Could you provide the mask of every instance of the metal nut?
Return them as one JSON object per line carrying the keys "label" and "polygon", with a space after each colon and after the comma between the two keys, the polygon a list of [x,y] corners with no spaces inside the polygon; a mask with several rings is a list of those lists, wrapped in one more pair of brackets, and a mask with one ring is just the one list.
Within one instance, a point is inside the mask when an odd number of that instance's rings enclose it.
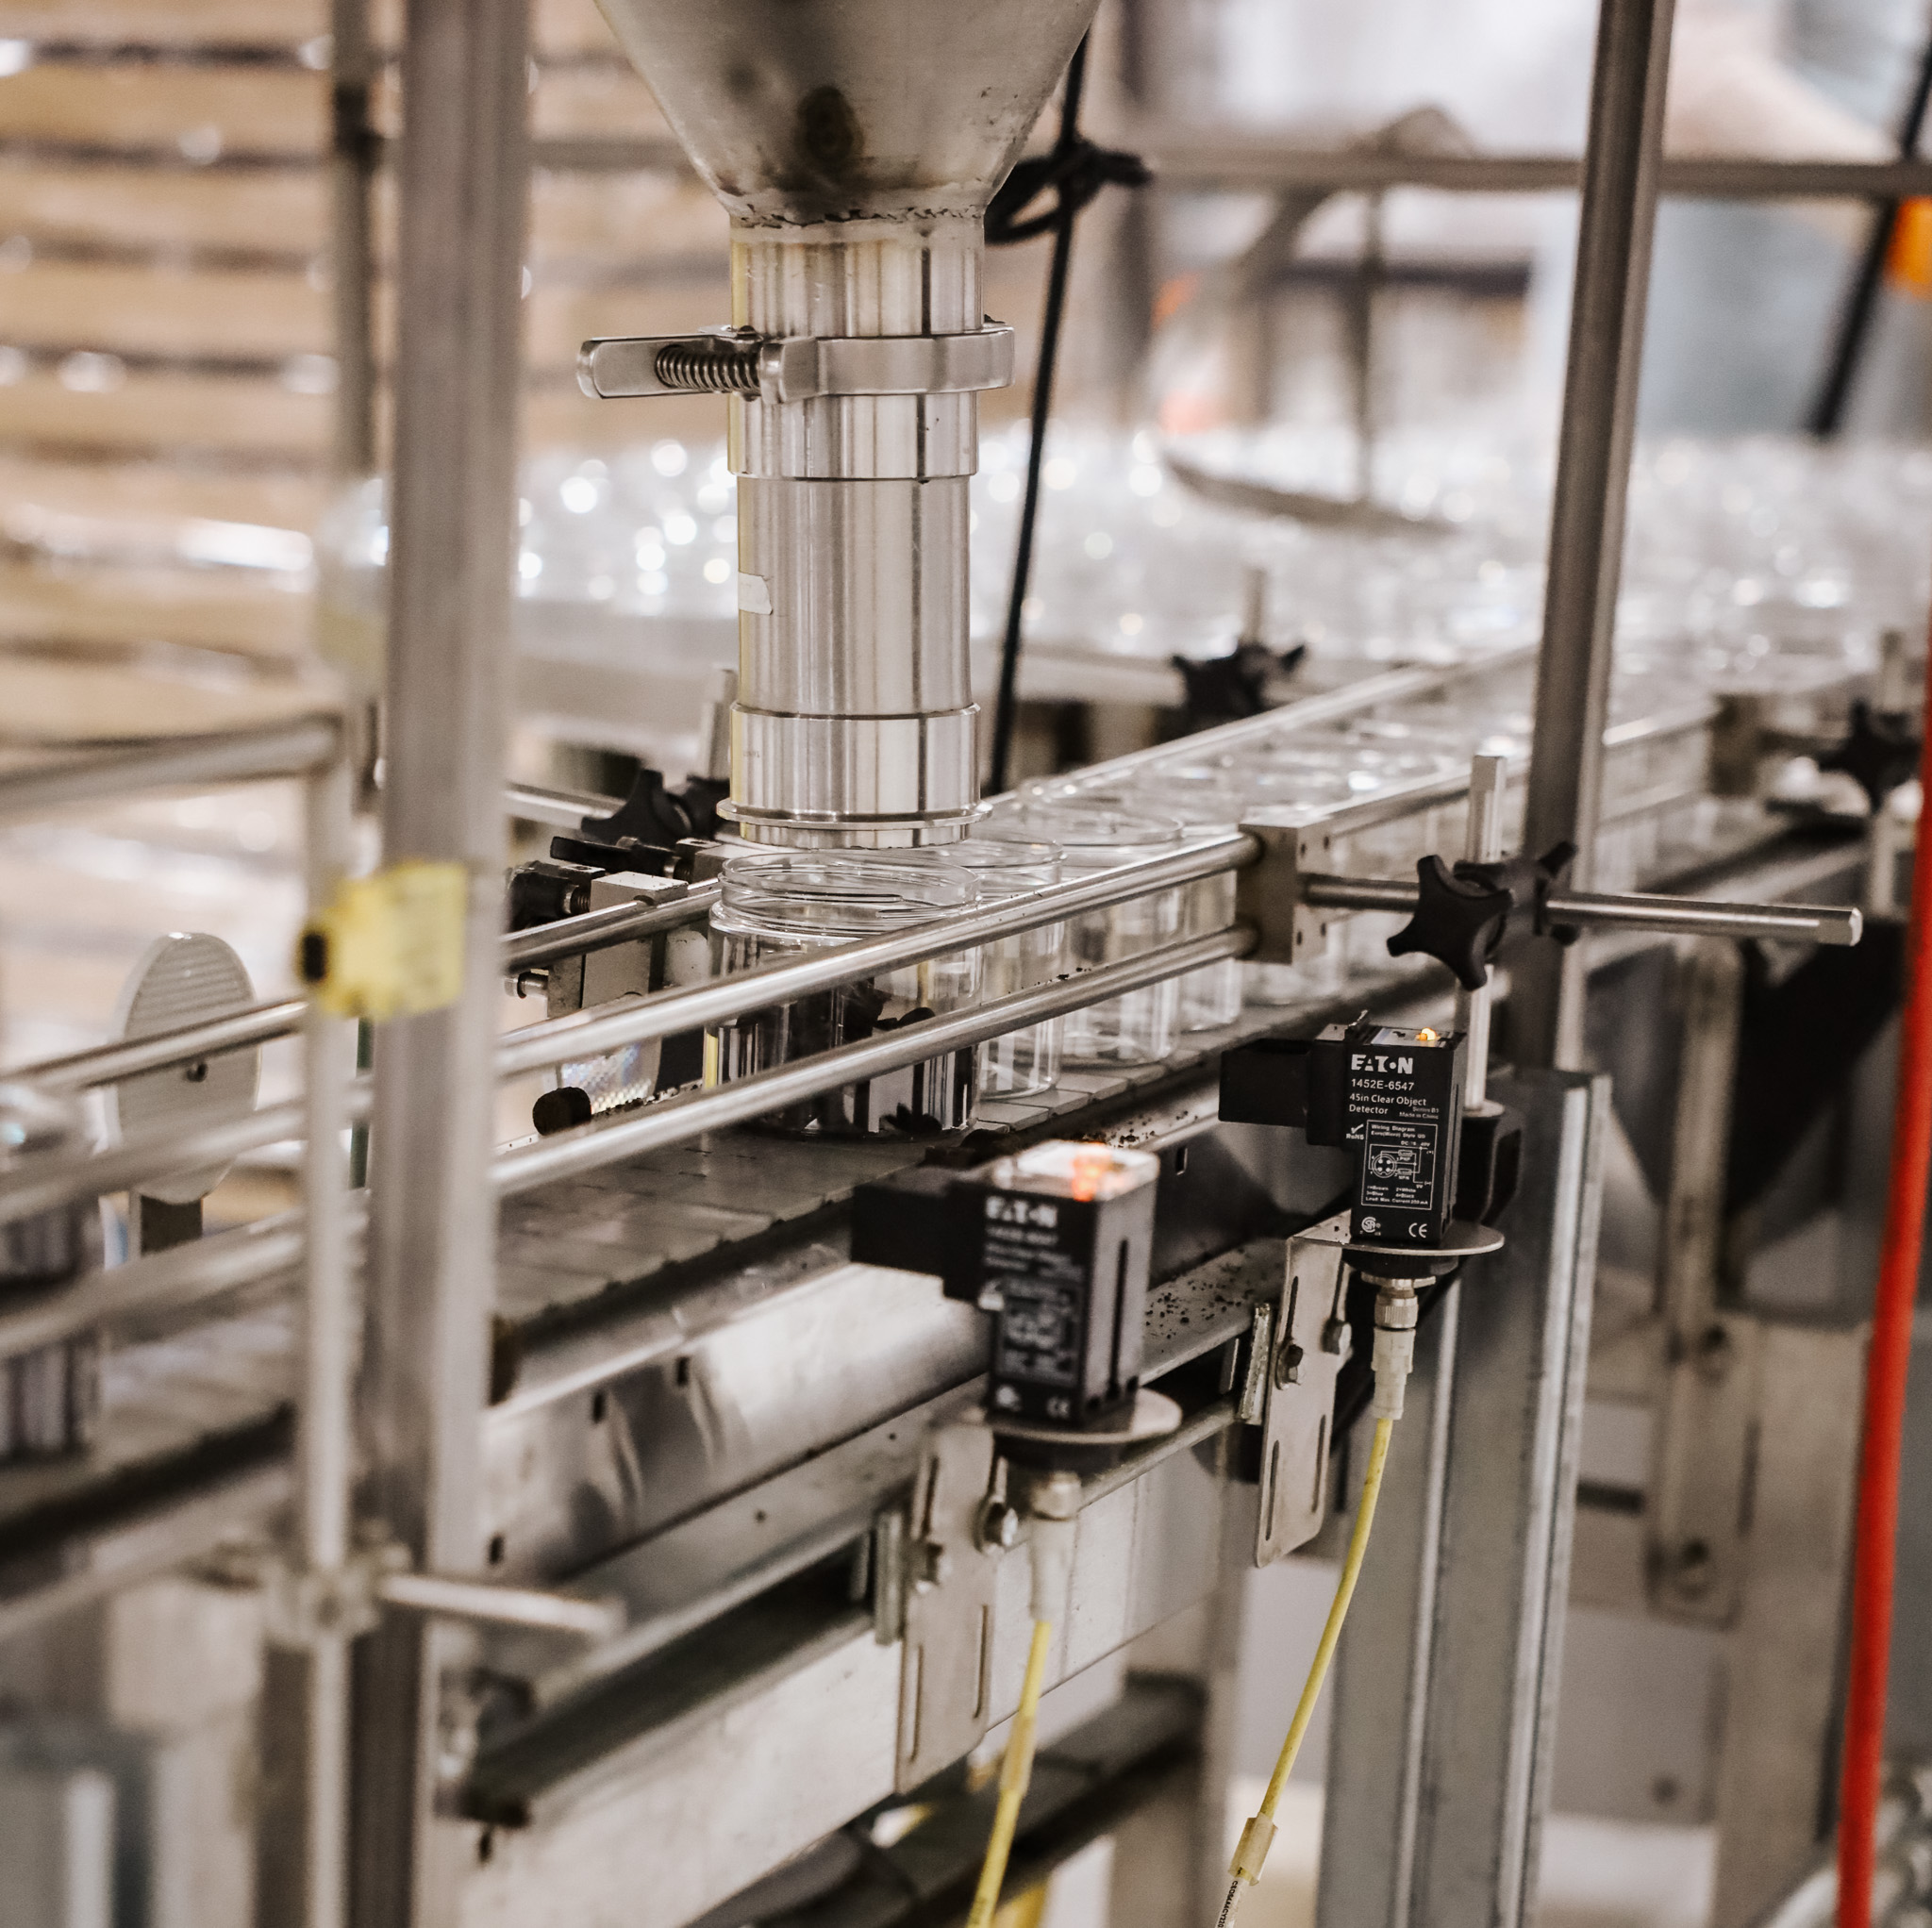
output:
{"label": "metal nut", "polygon": [[997,1547],[1003,1550],[1010,1549],[1018,1542],[1023,1520],[1017,1509],[1001,1500],[990,1499],[982,1509],[977,1537],[982,1549]]}
{"label": "metal nut", "polygon": [[1274,1382],[1278,1388],[1300,1381],[1300,1368],[1305,1355],[1302,1347],[1289,1339],[1276,1349],[1274,1360]]}

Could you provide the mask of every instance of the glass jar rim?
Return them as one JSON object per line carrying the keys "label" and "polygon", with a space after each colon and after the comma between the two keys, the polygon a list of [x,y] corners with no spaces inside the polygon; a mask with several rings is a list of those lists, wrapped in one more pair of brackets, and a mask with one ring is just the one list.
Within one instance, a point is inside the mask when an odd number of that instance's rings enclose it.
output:
{"label": "glass jar rim", "polygon": [[1193,764],[1158,767],[1142,772],[1135,782],[1136,803],[1144,794],[1149,802],[1157,805],[1161,814],[1174,818],[1193,833],[1238,823],[1245,803],[1241,780],[1236,771],[1209,765]]}
{"label": "glass jar rim", "polygon": [[924,922],[975,906],[979,892],[972,873],[964,868],[879,859],[855,854],[789,852],[748,854],[727,859],[721,876],[721,899],[713,916],[748,922],[773,933],[862,935]]}
{"label": "glass jar rim", "polygon": [[1026,868],[1057,868],[1064,853],[1057,842],[975,835],[945,848],[947,855],[970,871]]}
{"label": "glass jar rim", "polygon": [[1044,832],[1060,847],[1064,859],[1072,861],[1096,850],[1117,850],[1163,846],[1182,841],[1184,825],[1171,816],[1074,797],[1030,800],[1016,806],[1004,821],[1019,835],[1008,835],[999,814],[986,819],[977,834],[990,841],[1034,841]]}

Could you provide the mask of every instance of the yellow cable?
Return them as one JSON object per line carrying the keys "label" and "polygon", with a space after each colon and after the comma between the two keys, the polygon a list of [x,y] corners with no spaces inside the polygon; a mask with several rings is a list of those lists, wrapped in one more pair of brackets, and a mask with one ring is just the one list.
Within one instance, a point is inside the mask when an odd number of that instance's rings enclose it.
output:
{"label": "yellow cable", "polygon": [[1016,1828],[1020,1807],[1030,1778],[1035,1748],[1039,1708],[1044,1686],[1051,1641],[1051,1622],[1035,1621],[1020,1704],[1001,1766],[998,1801],[993,1823],[966,1928],[990,1928],[996,1910]]}
{"label": "yellow cable", "polygon": [[1044,1914],[1050,1882],[1043,1880],[1035,1886],[1023,1892],[1000,1907],[994,1919],[994,1928],[1039,1928]]}
{"label": "yellow cable", "polygon": [[1360,1575],[1383,1479],[1395,1421],[1386,1417],[1377,1419],[1357,1512],[1336,1592],[1307,1680],[1258,1812],[1248,1823],[1236,1853],[1232,1877],[1218,1928],[1230,1923],[1242,1888],[1257,1880],[1274,1833],[1274,1819],[1316,1706]]}
{"label": "yellow cable", "polygon": [[1386,1417],[1376,1421],[1356,1521],[1333,1602],[1300,1699],[1259,1810],[1264,1817],[1273,1820],[1311,1720],[1359,1578],[1378,1501],[1395,1421]]}

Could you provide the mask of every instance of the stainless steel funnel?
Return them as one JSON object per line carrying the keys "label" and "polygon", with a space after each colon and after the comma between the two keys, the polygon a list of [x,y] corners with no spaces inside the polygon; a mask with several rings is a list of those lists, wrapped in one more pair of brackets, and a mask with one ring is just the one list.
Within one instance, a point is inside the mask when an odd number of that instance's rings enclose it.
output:
{"label": "stainless steel funnel", "polygon": [[944,840],[963,834],[977,811],[977,761],[968,652],[968,480],[977,462],[977,391],[1010,378],[1010,336],[986,324],[980,293],[983,213],[1091,19],[1097,0],[962,0],[950,7],[863,0],[599,0],[697,168],[733,216],[731,328],[703,338],[587,343],[580,373],[589,392],[629,395],[707,388],[730,391],[730,453],[739,480],[741,672],[732,734],[732,815],[744,836],[775,842],[891,845]]}

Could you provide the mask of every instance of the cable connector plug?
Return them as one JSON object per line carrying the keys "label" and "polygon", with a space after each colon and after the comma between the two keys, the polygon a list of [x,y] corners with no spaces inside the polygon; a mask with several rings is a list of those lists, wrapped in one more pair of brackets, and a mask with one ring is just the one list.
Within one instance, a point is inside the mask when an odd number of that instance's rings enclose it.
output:
{"label": "cable connector plug", "polygon": [[1231,1928],[1243,1892],[1259,1879],[1268,1853],[1277,1832],[1276,1824],[1266,1814],[1257,1813],[1247,1820],[1229,1866],[1230,1881],[1215,1928]]}
{"label": "cable connector plug", "polygon": [[1258,1880],[1277,1830],[1275,1823],[1262,1814],[1250,1816],[1243,1829],[1229,1866],[1230,1877],[1251,1886]]}
{"label": "cable connector plug", "polygon": [[1372,1410],[1374,1419],[1397,1420],[1403,1415],[1407,1382],[1413,1369],[1419,1307],[1415,1288],[1410,1281],[1376,1279],[1373,1349],[1374,1388]]}
{"label": "cable connector plug", "polygon": [[1031,1613],[1035,1621],[1061,1621],[1069,1601],[1082,1489],[1078,1475],[1065,1471],[1034,1475],[1023,1499],[1030,1521],[1029,1543],[1031,1565]]}

